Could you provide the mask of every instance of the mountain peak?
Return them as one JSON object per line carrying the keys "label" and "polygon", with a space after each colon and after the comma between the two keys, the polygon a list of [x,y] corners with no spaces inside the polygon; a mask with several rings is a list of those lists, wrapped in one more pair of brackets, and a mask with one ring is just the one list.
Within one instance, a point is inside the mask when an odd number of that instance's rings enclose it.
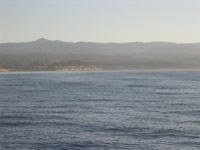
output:
{"label": "mountain peak", "polygon": [[39,39],[35,41],[37,42],[49,42],[50,40],[43,38],[39,38]]}

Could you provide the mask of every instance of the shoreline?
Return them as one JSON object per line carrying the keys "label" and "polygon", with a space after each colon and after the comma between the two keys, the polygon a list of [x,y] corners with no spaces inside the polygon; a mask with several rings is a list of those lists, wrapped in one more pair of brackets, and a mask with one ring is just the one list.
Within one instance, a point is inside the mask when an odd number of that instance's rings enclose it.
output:
{"label": "shoreline", "polygon": [[24,73],[22,72],[26,73],[30,72],[31,73],[37,73],[38,71],[38,73],[42,72],[40,73],[51,72],[169,72],[182,71],[180,72],[189,71],[198,71],[196,72],[200,71],[200,69],[107,69],[91,70],[65,70],[67,69],[61,70],[10,70],[6,69],[4,70],[0,69],[0,73],[15,73],[19,72]]}

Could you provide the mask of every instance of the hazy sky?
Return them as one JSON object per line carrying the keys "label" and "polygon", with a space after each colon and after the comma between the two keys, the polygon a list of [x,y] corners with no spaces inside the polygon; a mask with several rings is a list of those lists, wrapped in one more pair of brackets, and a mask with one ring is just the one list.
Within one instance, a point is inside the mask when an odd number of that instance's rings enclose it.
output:
{"label": "hazy sky", "polygon": [[103,42],[129,42],[140,41],[145,42],[158,41],[181,42],[200,42],[200,0],[0,0],[0,42],[13,42],[32,41],[42,37],[52,40],[59,40],[75,42],[80,41]]}

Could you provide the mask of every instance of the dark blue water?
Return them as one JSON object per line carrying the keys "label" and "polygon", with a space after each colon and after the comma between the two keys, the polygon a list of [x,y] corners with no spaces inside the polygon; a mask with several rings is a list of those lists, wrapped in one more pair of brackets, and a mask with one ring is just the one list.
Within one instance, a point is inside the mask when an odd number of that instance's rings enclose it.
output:
{"label": "dark blue water", "polygon": [[118,149],[159,150],[200,150],[200,72],[70,72],[68,73],[0,73],[0,150],[40,150],[91,149]]}

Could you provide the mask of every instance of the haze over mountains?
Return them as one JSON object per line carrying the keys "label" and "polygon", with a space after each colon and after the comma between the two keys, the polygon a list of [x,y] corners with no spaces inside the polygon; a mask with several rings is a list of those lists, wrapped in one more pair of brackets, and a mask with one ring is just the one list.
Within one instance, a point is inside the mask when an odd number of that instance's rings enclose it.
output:
{"label": "haze over mountains", "polygon": [[64,68],[68,66],[72,66],[99,67],[105,69],[149,69],[200,69],[200,43],[182,44],[173,43],[165,42],[156,42],[144,43],[140,42],[122,43],[103,43],[81,42],[74,43],[70,42],[57,41],[52,41],[42,38],[35,41],[19,43],[0,43],[0,68],[4,68],[12,70],[54,70],[59,67]]}

